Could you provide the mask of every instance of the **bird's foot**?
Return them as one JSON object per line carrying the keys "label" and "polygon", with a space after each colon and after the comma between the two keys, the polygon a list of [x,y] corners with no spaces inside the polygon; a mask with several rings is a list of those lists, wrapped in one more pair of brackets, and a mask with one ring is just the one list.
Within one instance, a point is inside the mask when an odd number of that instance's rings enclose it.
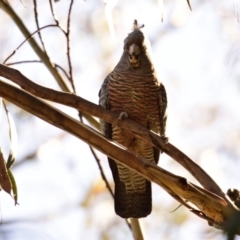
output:
{"label": "bird's foot", "polygon": [[[169,141],[169,138],[164,135],[161,136],[161,137],[164,141],[165,146]],[[161,153],[164,153],[162,152],[164,151],[160,150]]]}
{"label": "bird's foot", "polygon": [[161,136],[164,141],[165,145],[166,144],[169,142],[169,138],[164,135]]}
{"label": "bird's foot", "polygon": [[124,119],[124,118],[128,118],[128,114],[125,112],[121,112],[118,118],[118,121]]}

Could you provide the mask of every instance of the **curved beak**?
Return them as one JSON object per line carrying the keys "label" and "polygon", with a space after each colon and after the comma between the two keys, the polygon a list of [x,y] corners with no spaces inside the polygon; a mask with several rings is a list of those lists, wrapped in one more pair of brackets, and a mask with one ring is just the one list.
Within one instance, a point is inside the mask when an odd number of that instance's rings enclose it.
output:
{"label": "curved beak", "polygon": [[136,44],[132,44],[129,48],[129,61],[131,66],[133,67],[137,67],[139,65],[139,61],[140,49]]}

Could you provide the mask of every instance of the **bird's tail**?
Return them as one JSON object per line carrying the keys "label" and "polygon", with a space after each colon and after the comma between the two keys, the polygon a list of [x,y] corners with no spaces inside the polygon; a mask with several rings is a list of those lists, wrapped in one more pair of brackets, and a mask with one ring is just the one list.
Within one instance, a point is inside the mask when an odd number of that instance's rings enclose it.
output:
{"label": "bird's tail", "polygon": [[[134,181],[140,183],[140,188],[144,188],[140,192],[139,188],[136,192],[136,187],[132,186],[132,182],[129,184],[123,181],[123,176],[121,176],[121,181],[120,181],[118,169],[116,163],[111,159],[109,159],[110,166],[113,174],[115,185],[115,213],[123,218],[140,218],[145,217],[151,213],[152,207],[151,182],[145,179],[140,175],[136,174],[129,170],[134,175]],[[129,175],[125,177],[129,180]]]}

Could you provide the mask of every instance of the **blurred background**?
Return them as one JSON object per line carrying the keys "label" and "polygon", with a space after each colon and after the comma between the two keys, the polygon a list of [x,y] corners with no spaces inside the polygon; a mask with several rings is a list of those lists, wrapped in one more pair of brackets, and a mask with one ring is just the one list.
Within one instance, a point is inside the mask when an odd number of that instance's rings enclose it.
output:
{"label": "blurred background", "polygon": [[[240,67],[240,49],[239,0],[191,0],[192,12],[188,6],[186,0],[164,0],[164,5],[158,0],[139,1],[135,0],[89,1],[75,0],[71,20],[71,53],[74,79],[78,95],[98,104],[98,92],[105,77],[112,70],[119,60],[122,52],[124,39],[130,31],[134,18],[145,25],[144,30],[151,43],[153,59],[158,74],[165,86],[168,96],[168,112],[167,135],[172,143],[199,164],[205,171],[209,173],[225,192],[229,187],[240,189],[239,175],[240,163]],[[4,192],[0,192],[0,218],[2,223],[0,227],[0,239],[13,240],[64,240],[91,239],[95,240],[122,239],[133,239],[130,231],[124,220],[115,215],[112,198],[105,186],[96,163],[87,145],[76,138],[8,103],[9,110],[13,116],[18,133],[17,158],[12,170],[18,185],[19,205],[15,206],[10,196]],[[141,221],[147,239],[186,239],[226,239],[222,232],[211,227],[203,220],[192,214],[185,207],[174,210],[180,205],[158,186],[153,183],[153,210],[151,215]],[[25,38],[9,16],[0,9],[0,60],[1,64],[14,51]],[[68,71],[66,52],[66,38],[57,28],[48,28],[41,31],[50,59]],[[39,63],[13,65],[26,76],[39,84],[59,90],[58,85],[43,64]],[[31,33],[36,30],[32,0],[11,0],[11,4]],[[160,161],[160,166],[195,183],[190,174],[169,157],[163,154]],[[0,142],[5,158],[8,156],[10,145],[6,115],[2,112],[0,121]],[[39,26],[54,24],[48,1],[38,1]],[[28,43],[25,43],[8,62],[39,59]],[[59,21],[65,29],[70,0],[61,0],[54,3],[54,8]],[[113,183],[106,156],[97,152],[106,175],[111,185]],[[78,119],[78,112],[72,109],[54,104],[58,108]],[[34,38],[40,43],[37,34]]]}

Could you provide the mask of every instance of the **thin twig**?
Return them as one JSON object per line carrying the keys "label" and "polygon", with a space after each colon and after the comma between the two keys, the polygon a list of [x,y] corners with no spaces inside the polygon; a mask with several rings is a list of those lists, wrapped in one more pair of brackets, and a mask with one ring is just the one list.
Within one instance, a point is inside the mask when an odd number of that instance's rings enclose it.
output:
{"label": "thin twig", "polygon": [[[69,68],[69,79],[73,89],[73,92],[76,93],[76,90],[72,74],[72,67],[70,51],[70,33],[71,13],[74,0],[71,0],[69,7],[68,15],[67,20],[67,30],[66,34],[67,42],[67,56]],[[98,159],[97,155],[92,147],[89,145],[90,150],[97,164],[100,171],[100,173],[104,182],[105,182],[106,186],[110,193],[113,198],[114,198],[114,195],[107,179],[104,172],[99,159]],[[57,24],[58,22],[55,18],[55,14],[54,14],[52,5],[51,0],[50,0],[50,4],[53,17],[55,20]],[[79,111],[79,117],[81,122],[83,122],[82,115],[81,111]],[[128,222],[126,221],[129,227],[131,228]]]}
{"label": "thin twig", "polygon": [[71,0],[69,7],[68,15],[67,20],[67,30],[66,34],[67,42],[67,57],[68,61],[69,69],[70,82],[72,86],[74,92],[76,92],[72,74],[72,67],[70,51],[70,26],[71,14],[72,8],[74,1],[75,0]]}
{"label": "thin twig", "polygon": [[100,165],[100,160],[97,156],[95,152],[91,146],[90,149],[94,157],[99,164],[98,165],[101,175],[106,185],[106,186],[110,193],[113,198],[114,198],[114,195],[109,183],[108,184],[108,180],[107,180],[102,168],[101,163]]}
{"label": "thin twig", "polygon": [[4,65],[9,66],[20,64],[29,63],[42,63],[42,61],[40,60],[25,60],[21,61],[11,62]]}
{"label": "thin twig", "polygon": [[[97,164],[102,178],[105,183],[108,190],[113,199],[114,199],[114,194],[108,181],[106,177],[100,161],[100,160],[97,155],[95,151],[91,145],[89,145],[89,148]],[[137,236],[142,235],[138,233],[142,233],[140,225],[138,220],[136,218],[133,222],[132,219],[130,219],[131,225],[128,221],[128,219],[125,219],[125,221],[127,225],[132,232],[135,237],[137,231]],[[83,123],[81,112],[80,110],[79,113],[80,121]],[[141,240],[143,240],[143,238],[138,239]]]}
{"label": "thin twig", "polygon": [[[72,75],[72,68],[70,52],[70,24],[72,7],[74,2],[74,0],[71,0],[69,7],[68,15],[67,20],[67,30],[66,34],[67,42],[67,56],[69,68],[69,79],[72,86],[73,91],[76,95],[76,90],[74,82]],[[89,147],[91,152],[99,168],[102,178],[103,179],[105,183],[107,188],[114,199],[114,195],[109,184],[105,175],[99,159],[98,158],[94,150],[90,145]],[[81,122],[83,123],[83,120],[81,111],[79,111],[79,115],[78,113]],[[51,9],[53,9],[52,6],[51,4]],[[52,14],[54,14],[53,11]],[[51,0],[50,1],[51,3]]]}
{"label": "thin twig", "polygon": [[[62,28],[60,27],[59,22],[56,18],[51,0],[49,0],[52,15],[56,23],[65,34],[67,39],[67,56],[69,68],[69,75],[68,80],[69,78],[72,88],[73,91],[76,95],[76,90],[72,74],[72,68],[70,50],[70,24],[72,7],[74,2],[74,0],[71,0],[69,7],[68,15],[67,20],[67,32],[64,32]],[[109,184],[105,175],[99,159],[98,158],[93,148],[89,145],[90,150],[97,164],[101,174],[102,178],[106,185],[106,186],[110,193],[113,198],[114,198],[114,195]],[[83,122],[82,115],[81,111],[79,111],[79,117],[81,122]],[[126,221],[129,227],[131,228],[128,222]]]}
{"label": "thin twig", "polygon": [[[89,145],[90,150],[97,164],[102,178],[105,183],[108,190],[113,199],[114,199],[114,194],[106,177],[102,167],[101,164],[100,159],[98,158],[96,153],[93,148]],[[129,221],[126,221],[127,225],[131,228],[129,223],[127,222]],[[80,118],[82,123],[83,123],[82,118],[81,116]],[[79,113],[81,113],[80,111]]]}
{"label": "thin twig", "polygon": [[[29,43],[32,48],[45,65],[57,82],[62,90],[65,91],[69,91],[69,88],[62,76],[59,73],[50,60],[46,55],[44,51],[43,51],[35,40],[34,38],[30,38],[29,41]],[[11,18],[22,33],[25,37],[26,38],[28,38],[31,34],[21,19],[8,2],[0,1],[0,8],[4,10]]]}
{"label": "thin twig", "polygon": [[[192,160],[178,149],[171,144],[166,142],[165,138],[161,138],[156,134],[150,131],[144,127],[136,123],[130,119],[124,119],[120,121],[118,120],[119,114],[115,112],[110,111],[88,101],[78,96],[69,93],[65,93],[44,87],[37,84],[27,78],[23,75],[17,70],[10,68],[0,64],[0,75],[12,81],[21,86],[25,90],[38,97],[55,102],[69,106],[82,111],[83,113],[87,113],[104,120],[114,125],[117,125],[122,128],[147,141],[170,156],[178,162],[192,174],[201,184],[205,188],[210,191],[218,195],[224,199],[226,198],[225,194],[223,193],[221,189],[211,177]],[[128,125],[132,122],[131,126]]]}
{"label": "thin twig", "polygon": [[[34,38],[29,38],[29,43],[32,48],[38,56],[43,63],[44,63],[46,67],[55,79],[62,90],[62,91],[66,92],[70,92],[69,86],[67,84],[65,80],[59,72],[54,66],[54,65],[46,55],[44,51],[40,48],[38,44],[35,40]],[[30,34],[30,33],[26,27],[23,22],[8,2],[2,1],[0,1],[0,7],[5,13],[9,15],[19,29],[26,38],[28,38]],[[99,129],[100,127],[99,122],[94,118],[90,115],[85,113],[83,115],[84,117],[94,128]]]}
{"label": "thin twig", "polygon": [[[34,6],[34,13],[36,25],[38,30],[40,29],[38,18],[37,3],[37,1],[35,0],[33,0]],[[47,52],[45,46],[45,45],[42,38],[41,31],[38,31],[38,35],[41,42],[43,48],[46,54],[47,54]]]}
{"label": "thin twig", "polygon": [[132,229],[132,233],[133,233],[134,240],[144,240],[144,236],[143,234],[142,227],[141,227],[139,219],[135,218],[130,218],[131,225]]}
{"label": "thin twig", "polygon": [[[114,199],[114,194],[106,177],[104,172],[100,161],[95,151],[92,147],[92,146],[89,145],[89,148],[97,164],[101,175],[103,180],[104,181],[109,192],[113,199]],[[80,114],[78,114],[81,122],[83,123],[82,113],[79,109],[78,113]],[[128,221],[127,220],[126,218],[125,221],[126,223],[130,229],[131,230],[132,228]],[[74,93],[76,93],[75,91],[77,90],[73,89]],[[74,84],[74,81],[73,82]]]}
{"label": "thin twig", "polygon": [[53,7],[52,0],[49,0],[50,7],[52,15],[53,18],[55,22],[59,27],[64,34],[66,35],[66,31],[62,28],[57,18]]}
{"label": "thin twig", "polygon": [[58,64],[54,63],[55,67],[60,69],[64,74],[67,78],[67,79],[71,79],[70,78],[68,74],[65,69]]}
{"label": "thin twig", "polygon": [[35,34],[44,29],[51,27],[59,27],[55,24],[49,24],[51,25],[47,25],[42,27],[35,31],[26,38],[13,52],[13,53],[4,60],[3,64],[5,64],[16,52],[22,45],[34,36],[34,34]]}
{"label": "thin twig", "polygon": [[[96,153],[93,148],[89,145],[90,150],[97,164],[100,171],[100,173],[104,182],[105,182],[106,186],[109,191],[110,195],[114,198],[114,194],[106,177],[102,167],[101,164],[100,159],[98,158]],[[80,110],[79,112],[79,117],[81,122],[83,123],[82,114]],[[128,222],[127,221],[128,226],[130,226]]]}
{"label": "thin twig", "polygon": [[[16,65],[16,64],[31,63],[44,63],[40,60],[25,60],[21,61],[13,62],[5,64],[7,66]],[[64,68],[59,65],[55,63],[52,63],[56,66],[55,67],[60,69],[69,80],[69,77],[67,73]]]}

